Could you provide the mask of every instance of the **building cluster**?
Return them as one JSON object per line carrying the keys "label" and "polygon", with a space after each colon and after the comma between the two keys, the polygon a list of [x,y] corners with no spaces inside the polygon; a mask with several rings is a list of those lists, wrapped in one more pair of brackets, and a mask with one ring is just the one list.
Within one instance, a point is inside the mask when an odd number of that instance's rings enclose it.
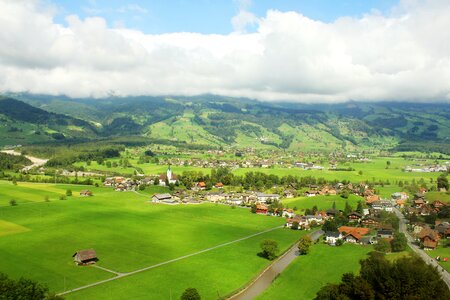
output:
{"label": "building cluster", "polygon": [[446,172],[450,170],[450,166],[449,162],[446,162],[446,163],[439,165],[438,164],[434,165],[420,166],[422,165],[409,166],[405,167],[404,170],[406,172]]}

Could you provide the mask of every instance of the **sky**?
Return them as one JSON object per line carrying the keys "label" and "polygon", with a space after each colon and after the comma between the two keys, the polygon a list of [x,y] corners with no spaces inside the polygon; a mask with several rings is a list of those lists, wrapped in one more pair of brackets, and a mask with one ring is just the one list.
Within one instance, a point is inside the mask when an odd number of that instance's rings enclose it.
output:
{"label": "sky", "polygon": [[175,1],[59,0],[0,0],[0,92],[25,92],[76,97],[94,97],[142,95],[188,95],[211,94],[258,99],[263,101],[332,102],[357,101],[397,101],[450,102],[450,0],[345,0],[341,1],[319,0],[179,0]]}

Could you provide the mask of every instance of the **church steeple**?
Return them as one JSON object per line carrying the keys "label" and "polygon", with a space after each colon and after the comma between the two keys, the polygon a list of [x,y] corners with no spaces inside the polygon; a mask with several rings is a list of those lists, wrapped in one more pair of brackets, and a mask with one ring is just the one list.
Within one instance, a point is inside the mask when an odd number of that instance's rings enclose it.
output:
{"label": "church steeple", "polygon": [[172,172],[169,164],[167,172],[167,179],[169,182],[172,178]]}

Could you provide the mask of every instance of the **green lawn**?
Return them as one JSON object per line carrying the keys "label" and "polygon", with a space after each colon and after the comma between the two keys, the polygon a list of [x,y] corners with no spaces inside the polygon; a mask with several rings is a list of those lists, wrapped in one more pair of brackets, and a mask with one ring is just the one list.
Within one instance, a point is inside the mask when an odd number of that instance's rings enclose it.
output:
{"label": "green lawn", "polygon": [[279,299],[287,300],[292,299],[313,299],[320,288],[328,283],[336,283],[340,281],[342,274],[349,272],[358,272],[360,267],[359,260],[366,258],[366,254],[374,249],[370,246],[365,246],[345,244],[339,247],[333,247],[323,244],[315,244],[311,249],[309,254],[296,258],[283,272],[262,295],[256,299],[268,299],[266,300]]}
{"label": "green lawn", "polygon": [[433,259],[434,259],[438,256],[442,257],[441,258],[441,261],[439,263],[443,268],[447,270],[447,272],[450,272],[450,261],[444,262],[442,259],[445,258],[449,258],[450,260],[450,248],[445,248],[441,245],[437,247],[437,249],[429,251],[424,251]]}
{"label": "green lawn", "polygon": [[[62,185],[21,183],[16,186],[9,183],[0,182],[9,188],[0,190],[8,197],[16,196],[19,206],[0,206],[0,257],[5,258],[0,265],[0,272],[4,272],[15,278],[23,276],[48,284],[51,290],[58,292],[108,278],[114,275],[92,267],[75,267],[71,256],[78,249],[95,248],[100,259],[97,265],[121,272],[128,272],[172,259],[282,225],[285,219],[252,214],[246,209],[210,204],[169,206],[149,203],[148,197],[129,192],[115,192],[111,189],[90,187],[94,197],[78,197],[78,191],[87,187]],[[300,233],[292,230],[279,229],[267,233],[170,264],[70,295],[66,298],[91,299],[156,298],[167,297],[171,291],[176,298],[189,286],[196,286],[207,299],[216,297],[217,293],[224,295],[242,286],[270,263],[257,255],[261,239],[271,238],[277,240],[283,251],[299,237]],[[39,201],[47,194],[56,196],[65,191],[69,186],[75,195],[65,200],[54,200],[27,205],[24,200]]]}
{"label": "green lawn", "polygon": [[286,199],[282,200],[283,204],[291,208],[297,207],[298,209],[303,210],[307,208],[311,209],[316,204],[319,210],[325,210],[331,208],[335,201],[337,209],[344,209],[346,201],[355,209],[356,209],[358,201],[362,200],[363,204],[365,200],[361,197],[354,195],[349,195],[348,199],[344,199],[338,195],[331,195],[327,196],[321,195],[320,196],[308,197],[299,197],[290,199]]}

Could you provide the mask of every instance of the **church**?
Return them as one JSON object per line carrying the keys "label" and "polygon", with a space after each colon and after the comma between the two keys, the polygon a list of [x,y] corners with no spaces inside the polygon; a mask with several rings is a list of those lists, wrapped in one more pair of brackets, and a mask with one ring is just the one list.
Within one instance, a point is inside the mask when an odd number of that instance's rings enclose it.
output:
{"label": "church", "polygon": [[166,186],[166,179],[169,184],[174,184],[177,182],[178,178],[176,174],[173,174],[169,164],[167,172],[165,173],[160,174],[159,181],[159,185],[162,186]]}

